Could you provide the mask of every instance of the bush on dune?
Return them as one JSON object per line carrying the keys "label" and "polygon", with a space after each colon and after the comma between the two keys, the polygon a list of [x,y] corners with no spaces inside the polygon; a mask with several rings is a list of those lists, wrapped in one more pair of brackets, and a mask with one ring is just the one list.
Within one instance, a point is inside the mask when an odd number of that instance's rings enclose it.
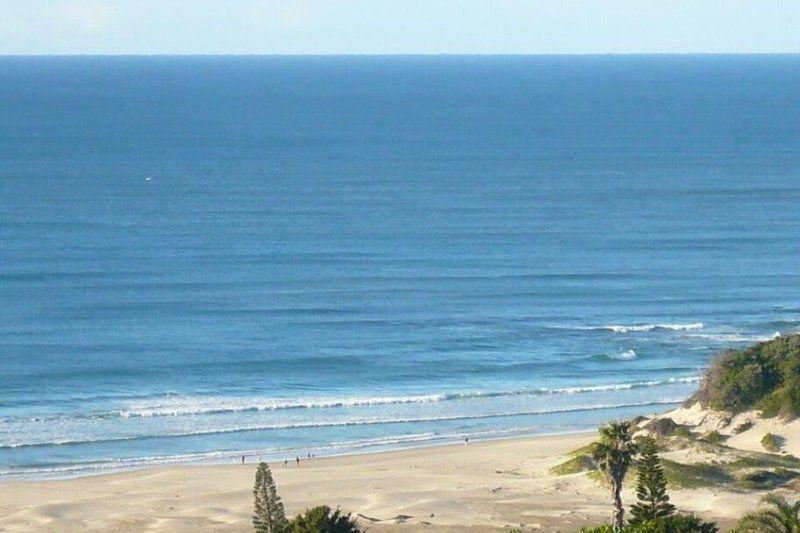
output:
{"label": "bush on dune", "polygon": [[719,531],[718,527],[712,522],[706,522],[694,515],[688,514],[677,514],[671,516],[641,523],[633,524],[628,524],[620,529],[616,529],[611,525],[606,525],[591,527],[585,527],[581,529],[581,533],[715,533]]}
{"label": "bush on dune", "polygon": [[760,409],[763,415],[768,417],[779,416],[790,418],[800,416],[800,334],[782,335],[770,341],[756,344],[744,350],[724,352],[713,361],[698,392],[691,399],[714,409],[737,413],[752,409]]}
{"label": "bush on dune", "polygon": [[760,442],[764,448],[768,451],[775,453],[780,451],[781,445],[781,438],[776,436],[771,433],[766,433],[762,438]]}
{"label": "bush on dune", "polygon": [[362,530],[357,520],[352,518],[350,514],[342,514],[339,509],[333,510],[330,507],[322,505],[308,510],[303,514],[297,516],[290,523],[284,533],[361,533],[366,530]]}

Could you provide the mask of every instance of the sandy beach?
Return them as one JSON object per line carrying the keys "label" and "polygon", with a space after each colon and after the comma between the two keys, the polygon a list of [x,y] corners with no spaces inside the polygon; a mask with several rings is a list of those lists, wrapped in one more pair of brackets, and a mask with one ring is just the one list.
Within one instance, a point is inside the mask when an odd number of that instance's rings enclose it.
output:
{"label": "sandy beach", "polygon": [[[361,455],[302,460],[300,466],[272,464],[273,472],[288,513],[296,514],[307,507],[325,503],[359,514],[371,531],[501,531],[520,526],[525,530],[568,531],[607,520],[610,510],[608,491],[584,475],[553,476],[548,472],[568,451],[592,442],[595,433],[481,442]],[[50,530],[54,531],[187,532],[191,531],[250,532],[251,494],[255,465],[250,465],[174,466],[61,480],[3,482],[0,486],[0,530],[14,532]],[[707,489],[671,490],[673,501],[680,509],[694,511],[725,526],[757,504],[757,494]],[[636,499],[629,490],[625,495],[627,504]]]}

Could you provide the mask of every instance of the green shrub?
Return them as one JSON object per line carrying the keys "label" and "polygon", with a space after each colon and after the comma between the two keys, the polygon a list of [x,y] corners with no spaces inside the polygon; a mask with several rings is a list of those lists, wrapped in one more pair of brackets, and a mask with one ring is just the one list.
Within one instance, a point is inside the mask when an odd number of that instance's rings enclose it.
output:
{"label": "green shrub", "polygon": [[780,438],[770,433],[766,433],[762,438],[760,442],[765,449],[771,452],[775,453],[780,451]]}
{"label": "green shrub", "polygon": [[688,514],[677,514],[671,516],[639,524],[629,524],[616,532],[611,525],[604,525],[592,527],[585,527],[580,530],[583,533],[715,533],[719,530],[715,523],[711,522],[706,522],[694,515]]}
{"label": "green shrub", "polygon": [[690,430],[683,426],[679,426],[681,427],[676,428],[673,434],[673,435],[677,437],[688,438],[690,439],[694,437]]}
{"label": "green shrub", "polygon": [[797,478],[799,474],[797,472],[783,468],[778,468],[774,470],[757,470],[748,472],[740,476],[737,485],[742,488],[750,490],[770,490],[779,487],[792,480]]}
{"label": "green shrub", "polygon": [[749,430],[750,429],[754,426],[754,422],[748,421],[737,426],[733,429],[733,433],[737,435]]}
{"label": "green shrub", "polygon": [[714,444],[718,444],[726,441],[728,437],[721,434],[715,430],[705,434],[702,438],[703,440]]}
{"label": "green shrub", "polygon": [[707,372],[703,384],[692,399],[712,408],[736,413],[752,409],[761,409],[764,416],[774,416],[795,417],[800,415],[800,334],[781,336],[770,341],[756,344],[745,350],[725,352],[716,358]]}
{"label": "green shrub", "polygon": [[308,510],[303,514],[296,516],[289,524],[284,533],[362,533],[366,530],[361,529],[360,525],[356,519],[352,518],[350,514],[345,515],[339,510],[333,510],[327,506],[319,506]]}

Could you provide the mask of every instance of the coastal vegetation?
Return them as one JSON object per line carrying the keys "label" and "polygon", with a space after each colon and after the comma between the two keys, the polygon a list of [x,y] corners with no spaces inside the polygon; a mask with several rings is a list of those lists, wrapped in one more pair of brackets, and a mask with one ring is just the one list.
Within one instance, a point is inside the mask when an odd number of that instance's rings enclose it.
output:
{"label": "coastal vegetation", "polygon": [[256,470],[253,492],[254,502],[253,525],[256,533],[282,533],[287,531],[288,523],[283,504],[279,495],[268,464],[261,461]]}
{"label": "coastal vegetation", "polygon": [[581,533],[717,533],[720,529],[712,522],[707,522],[692,514],[677,514],[666,517],[641,523],[631,523],[615,529],[612,525],[606,525],[591,527],[585,527],[581,529]]}
{"label": "coastal vegetation", "polygon": [[307,510],[304,514],[300,514],[291,521],[288,528],[284,533],[361,533],[366,530],[362,530],[357,520],[353,519],[350,514],[344,514],[338,509],[334,510],[324,504]]}
{"label": "coastal vegetation", "polygon": [[[581,529],[585,533],[715,533],[719,530],[716,525],[689,514],[678,514],[667,493],[667,478],[657,451],[657,440],[647,435],[636,440],[633,433],[635,426],[633,422],[613,421],[599,429],[600,439],[590,447],[594,467],[603,472],[612,490],[614,505],[611,524]],[[631,508],[631,518],[626,525],[620,494],[625,475],[635,461],[637,480],[636,492],[638,501]],[[586,449],[580,449],[571,459],[554,469],[554,473],[569,472],[575,468],[590,466]]]}
{"label": "coastal vegetation", "polygon": [[800,532],[800,500],[790,504],[785,498],[771,493],[763,498],[757,511],[748,514],[743,517],[735,529],[735,533],[795,533]]}
{"label": "coastal vegetation", "polygon": [[[778,455],[771,453],[739,450],[723,444],[710,442],[703,438],[687,438],[676,435],[668,437],[653,437],[649,434],[655,448],[668,452],[669,457],[659,457],[659,463],[668,485],[682,489],[732,487],[745,490],[768,490],[782,486],[800,477],[800,459],[790,455]],[[583,473],[592,478],[604,481],[604,476],[598,476],[597,462],[585,447],[571,451],[568,459],[550,469],[551,474],[560,476]],[[630,471],[638,477],[643,462],[634,458]],[[688,461],[680,455],[683,450],[691,451],[700,459]],[[639,429],[637,438],[644,442],[646,430]]]}
{"label": "coastal vegetation", "polygon": [[[587,533],[717,533],[717,525],[692,514],[680,512],[670,501],[668,487],[684,489],[709,488],[739,491],[765,491],[794,486],[800,478],[800,459],[782,451],[784,440],[780,433],[781,421],[773,421],[759,442],[764,451],[757,451],[759,440],[755,432],[764,430],[755,413],[744,412],[761,408],[770,416],[792,418],[800,414],[800,403],[793,405],[794,386],[800,387],[800,335],[788,335],[736,352],[725,352],[712,365],[695,400],[703,405],[676,411],[673,415],[624,421],[614,420],[600,427],[598,441],[570,452],[566,460],[550,469],[552,476],[585,475],[610,487],[612,499],[612,516],[609,524],[581,529]],[[314,507],[290,520],[286,516],[268,465],[261,463],[256,473],[253,525],[258,533],[358,533],[365,530],[350,515],[326,506]],[[774,493],[764,498],[758,510],[744,516],[734,531],[738,533],[799,533],[800,502],[791,504]],[[634,480],[637,501],[630,506],[627,522],[622,499],[623,486],[632,487]],[[746,439],[750,444],[743,449],[730,446],[748,432]],[[786,407],[773,408],[778,402]]]}
{"label": "coastal vegetation", "polygon": [[760,442],[764,448],[768,451],[773,452],[780,452],[780,438],[776,436],[771,433],[766,433],[762,438]]}
{"label": "coastal vegetation", "polygon": [[756,344],[744,350],[724,352],[713,361],[698,392],[691,398],[691,402],[699,401],[703,405],[717,410],[739,413],[747,410],[758,409],[764,417],[780,416],[786,418],[794,418],[800,415],[800,334],[781,335],[769,341]]}
{"label": "coastal vegetation", "polygon": [[[678,514],[667,493],[667,478],[658,455],[656,439],[650,436],[643,436],[634,440],[634,422],[613,421],[599,429],[600,439],[591,448],[592,456],[600,470],[604,472],[611,487],[614,500],[614,507],[611,524],[581,530],[587,533],[623,532],[630,533],[716,533],[718,529],[715,523],[704,521],[694,515]],[[637,483],[636,492],[638,501],[631,508],[631,517],[627,525],[624,521],[624,511],[620,495],[623,482],[628,469],[636,461]]]}
{"label": "coastal vegetation", "polygon": [[728,437],[719,433],[720,432],[716,430],[714,430],[709,432],[702,436],[702,440],[714,444],[718,444],[722,443],[726,441]]}
{"label": "coastal vegetation", "polygon": [[636,491],[638,502],[632,506],[630,512],[630,524],[642,524],[646,522],[665,518],[674,514],[676,509],[671,503],[666,491],[667,485],[667,480],[656,451],[656,441],[651,437],[644,437],[640,446],[640,457],[638,463]]}
{"label": "coastal vegetation", "polygon": [[253,491],[254,501],[253,526],[256,533],[361,533],[365,531],[351,514],[344,514],[338,509],[334,510],[324,505],[308,509],[291,520],[286,519],[284,507],[278,492],[269,467],[267,463],[261,462],[256,469],[255,482]]}
{"label": "coastal vegetation", "polygon": [[638,448],[632,437],[632,422],[612,421],[599,429],[600,439],[592,447],[591,454],[598,467],[605,475],[611,489],[613,500],[612,524],[618,529],[624,525],[624,509],[621,498],[621,493],[623,481],[636,453]]}

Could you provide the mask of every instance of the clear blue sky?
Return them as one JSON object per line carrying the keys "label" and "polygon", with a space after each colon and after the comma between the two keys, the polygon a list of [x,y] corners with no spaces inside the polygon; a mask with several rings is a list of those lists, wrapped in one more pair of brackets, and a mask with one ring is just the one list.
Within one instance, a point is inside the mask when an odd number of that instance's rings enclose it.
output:
{"label": "clear blue sky", "polygon": [[712,52],[735,53],[800,53],[800,0],[337,0],[0,0],[0,54],[239,54],[524,53],[693,53]]}

